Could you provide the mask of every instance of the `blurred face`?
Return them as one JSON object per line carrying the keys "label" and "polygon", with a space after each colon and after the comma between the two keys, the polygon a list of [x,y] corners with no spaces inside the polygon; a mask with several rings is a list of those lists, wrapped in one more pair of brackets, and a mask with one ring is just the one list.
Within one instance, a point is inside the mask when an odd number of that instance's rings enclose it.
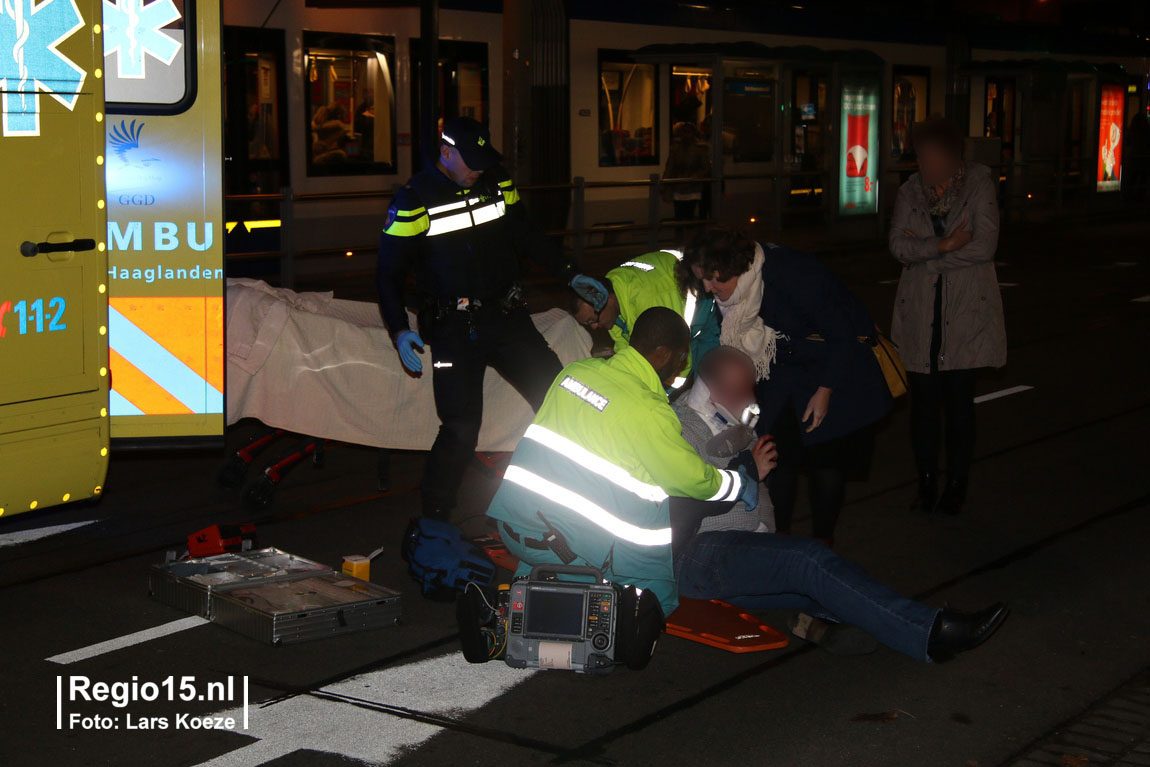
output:
{"label": "blurred face", "polygon": [[942,185],[953,175],[958,165],[958,159],[946,151],[941,145],[934,143],[923,143],[917,150],[917,159],[920,170],[925,181],[932,185]]}
{"label": "blurred face", "polygon": [[620,314],[620,308],[614,295],[609,295],[607,303],[601,312],[597,313],[589,302],[579,301],[574,316],[577,322],[590,330],[608,329],[614,325]]}
{"label": "blurred face", "polygon": [[469,169],[458,150],[446,144],[441,144],[441,163],[449,176],[460,186],[465,189],[469,189],[477,183],[483,172]]}
{"label": "blurred face", "polygon": [[728,301],[733,294],[737,286],[738,280],[738,275],[734,276],[727,280],[720,280],[717,272],[708,277],[704,275],[702,267],[698,266],[691,266],[694,276],[702,282],[704,290],[712,294],[721,301]]}
{"label": "blurred face", "polygon": [[740,416],[743,410],[756,401],[754,388],[755,376],[753,365],[749,360],[739,357],[732,357],[719,366],[706,382],[713,401],[727,409],[733,415]]}

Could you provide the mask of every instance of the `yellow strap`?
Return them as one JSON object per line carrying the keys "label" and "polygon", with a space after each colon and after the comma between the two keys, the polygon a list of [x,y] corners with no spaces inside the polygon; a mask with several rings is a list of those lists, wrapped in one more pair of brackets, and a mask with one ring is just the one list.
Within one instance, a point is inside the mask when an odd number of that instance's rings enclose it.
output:
{"label": "yellow strap", "polygon": [[[516,204],[519,200],[519,194],[517,190],[513,188],[509,188],[502,191],[504,199],[507,205],[511,205]],[[500,186],[502,186],[501,182]]]}
{"label": "yellow strap", "polygon": [[426,212],[426,207],[421,207],[411,210],[396,210],[396,215],[406,217],[413,217],[422,214]]}

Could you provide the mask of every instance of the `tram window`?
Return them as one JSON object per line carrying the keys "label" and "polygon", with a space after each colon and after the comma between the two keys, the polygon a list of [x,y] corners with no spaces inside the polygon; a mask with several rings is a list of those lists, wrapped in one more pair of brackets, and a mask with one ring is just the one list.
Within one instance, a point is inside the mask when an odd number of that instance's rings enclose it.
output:
{"label": "tram window", "polygon": [[907,160],[913,157],[913,150],[910,144],[910,134],[915,123],[924,121],[928,115],[930,95],[930,69],[920,67],[895,67],[893,71],[892,116],[891,148],[893,158]]}
{"label": "tram window", "polygon": [[[468,116],[488,126],[490,118],[488,90],[488,43],[440,39],[437,46],[439,58],[437,95],[439,100],[436,117],[440,121],[449,116]],[[412,158],[422,157],[421,135],[417,127],[418,117],[421,113],[419,100],[421,91],[421,41],[413,37],[409,42],[411,82]]]}
{"label": "tram window", "polygon": [[[179,111],[188,106],[194,97],[195,44],[188,45],[185,36],[186,28],[195,28],[190,17],[195,4],[185,9],[185,0],[151,0],[139,7],[134,0],[103,0],[105,95],[109,112],[126,111],[137,113]],[[141,110],[139,105],[150,105],[159,109]],[[185,19],[185,10],[189,11],[189,18]]]}
{"label": "tram window", "polygon": [[[776,73],[774,67],[735,62],[729,62],[725,64],[724,79],[724,121],[723,130],[724,152],[730,155],[735,162],[763,162],[772,160],[776,130],[775,124],[776,108]],[[709,141],[709,134],[703,138]]]}
{"label": "tram window", "polygon": [[824,169],[830,137],[830,114],[827,103],[828,75],[822,72],[795,72],[792,81],[792,98],[789,110],[792,141],[789,160],[793,170],[810,171],[820,171]]}
{"label": "tram window", "polygon": [[288,168],[284,40],[284,30],[226,26],[223,35],[224,61],[225,188],[228,194],[275,193],[288,183]]}
{"label": "tram window", "polygon": [[304,31],[304,44],[307,174],[311,176],[387,174],[396,173],[395,97],[394,80],[394,38],[313,32]]}
{"label": "tram window", "polygon": [[624,52],[599,50],[599,163],[601,167],[657,164],[659,155],[658,145],[657,104],[657,71],[655,65],[631,62]]}

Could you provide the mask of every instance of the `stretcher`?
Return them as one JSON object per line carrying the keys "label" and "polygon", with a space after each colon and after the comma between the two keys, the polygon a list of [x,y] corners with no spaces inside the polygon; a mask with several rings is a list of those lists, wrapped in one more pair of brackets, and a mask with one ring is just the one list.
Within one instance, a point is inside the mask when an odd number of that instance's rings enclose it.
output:
{"label": "stretcher", "polygon": [[[734,653],[746,653],[785,648],[790,643],[786,636],[762,622],[748,611],[721,600],[699,600],[679,596],[679,606],[666,620],[666,634]],[[520,561],[510,553],[496,533],[472,539],[496,565],[514,573]]]}
{"label": "stretcher", "polygon": [[[399,450],[429,450],[440,427],[432,395],[430,352],[423,353],[425,375],[416,379],[404,371],[374,303],[336,300],[331,293],[298,293],[244,278],[227,280],[227,424],[252,416],[270,427],[317,438]],[[523,397],[491,368],[484,381],[484,412],[477,450],[491,453],[512,451],[534,415]],[[591,337],[566,311],[555,309],[533,315],[532,320],[564,365],[591,355]]]}

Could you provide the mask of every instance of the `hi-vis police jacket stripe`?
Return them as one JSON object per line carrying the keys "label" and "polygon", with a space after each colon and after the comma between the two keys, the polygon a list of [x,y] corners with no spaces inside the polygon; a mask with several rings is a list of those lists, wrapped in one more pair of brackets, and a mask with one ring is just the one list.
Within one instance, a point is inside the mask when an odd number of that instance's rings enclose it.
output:
{"label": "hi-vis police jacket stripe", "polygon": [[417,173],[396,193],[381,235],[377,279],[381,312],[392,336],[409,328],[403,297],[408,269],[414,267],[419,305],[424,305],[435,299],[469,298],[482,300],[501,297],[519,277],[519,257],[529,256],[557,278],[568,283],[575,267],[527,217],[515,186],[504,170],[497,166],[485,172],[473,189],[463,189],[436,168]]}
{"label": "hi-vis police jacket stripe", "polygon": [[700,298],[692,292],[685,294],[677,281],[674,268],[682,257],[681,252],[668,250],[649,253],[627,261],[607,273],[620,308],[620,322],[608,329],[617,353],[628,346],[631,328],[640,315],[648,309],[657,306],[669,308],[681,315],[691,329],[692,339],[690,354],[685,368],[672,384],[673,388],[681,388],[696,362],[712,347],[718,345],[719,330],[717,311],[710,295]]}
{"label": "hi-vis police jacket stripe", "polygon": [[[600,567],[611,580],[654,590],[668,616],[678,606],[671,551],[670,495],[717,501],[735,501],[743,491],[743,477],[736,471],[714,469],[681,437],[681,427],[655,371],[637,351],[629,347],[609,359],[585,359],[569,365],[559,374],[532,424],[517,447],[502,482],[488,510],[488,515],[507,524],[522,537],[542,539],[549,525],[560,532],[578,558],[575,563]],[[521,561],[521,575],[533,565],[559,562],[553,552],[527,548],[505,535],[505,542]]]}

